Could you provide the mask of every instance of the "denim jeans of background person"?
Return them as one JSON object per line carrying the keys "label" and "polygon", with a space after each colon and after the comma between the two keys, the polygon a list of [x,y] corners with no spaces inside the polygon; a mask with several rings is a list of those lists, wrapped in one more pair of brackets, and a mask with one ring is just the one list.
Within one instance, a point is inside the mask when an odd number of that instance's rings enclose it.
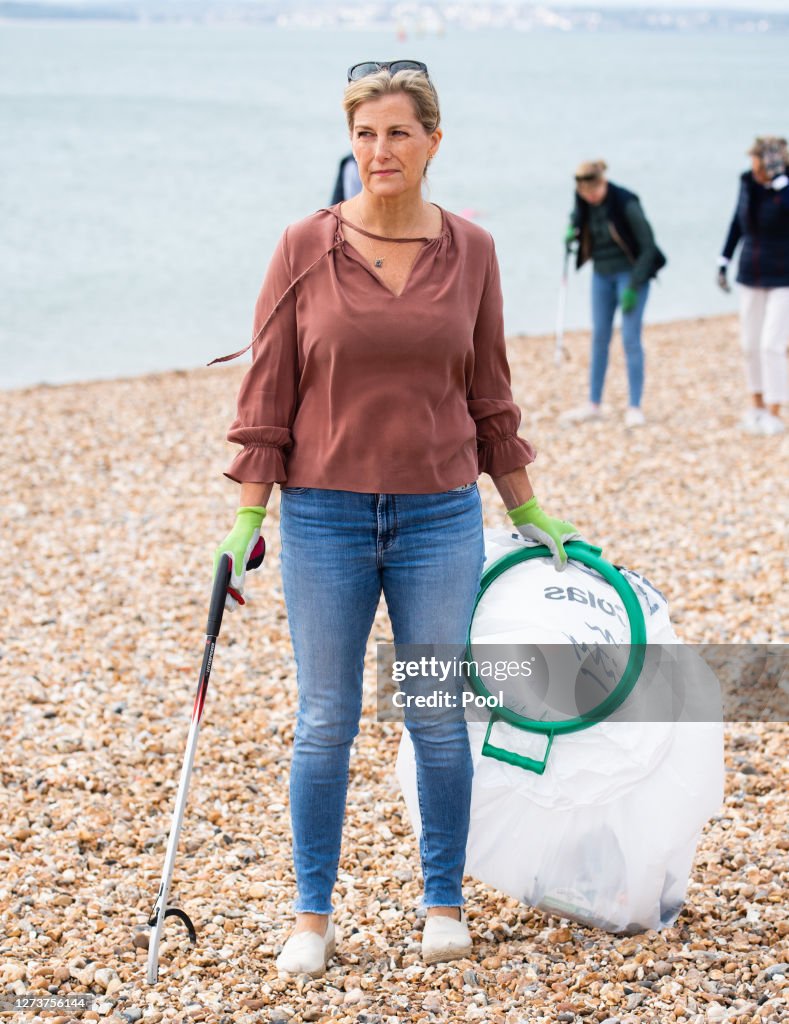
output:
{"label": "denim jeans of background person", "polygon": [[[504,331],[500,276],[493,239],[486,231],[422,198],[423,180],[442,137],[437,96],[424,64],[409,60],[407,69],[370,62],[351,68],[343,103],[363,189],[356,197],[286,227],[269,265],[255,311],[252,364],[239,390],[238,412],[227,439],[243,446],[225,474],[242,485],[235,527],[216,550],[232,554],[231,586],[242,593],[247,555],[258,538],[273,484],[280,483],[284,591],[297,665],[299,706],[291,779],[294,865],[297,883],[296,924],[275,962],[282,973],[322,975],[338,941],[330,912],[348,780],[348,754],[358,727],[364,653],[381,592],[385,595],[396,643],[464,640],[482,566],[481,512],[475,479],[488,473],[520,533],[548,546],[557,570],[567,564],[563,541],[579,536],[572,524],[549,517],[538,506],[525,468],[536,457],[533,447],[517,435],[522,413],[512,397]],[[425,838],[421,852],[426,908],[421,955],[427,964],[467,956],[473,948],[460,890],[470,807],[470,759],[465,724],[440,716],[418,721],[408,716],[418,760]]]}
{"label": "denim jeans of background person", "polygon": [[643,317],[649,290],[649,281],[666,262],[655,241],[637,195],[605,179],[606,163],[600,160],[581,163],[575,174],[576,190],[575,205],[565,237],[568,253],[577,241],[577,270],[590,258],[593,264],[591,295],[593,328],[591,346],[588,401],[584,406],[562,413],[561,422],[568,424],[599,419],[607,367],[610,342],[617,308],[621,308],[621,323],[628,382],[628,404],[624,422],[627,427],[644,426],[645,419],[641,406],[644,387],[644,355],[641,337]]}
{"label": "denim jeans of background person", "polygon": [[[591,289],[592,323],[592,335],[589,392],[589,402],[597,407],[601,405],[615,314],[622,301],[622,295],[629,286],[631,277],[630,271],[608,274],[593,271]],[[644,377],[644,355],[641,340],[642,321],[649,291],[649,282],[644,282],[637,290],[636,306],[621,315],[621,329],[626,365],[630,409],[638,409],[641,405]]]}
{"label": "denim jeans of background person", "polygon": [[775,136],[759,136],[748,151],[753,168],[741,175],[737,204],[718,264],[718,285],[728,292],[727,268],[738,246],[742,241],[737,277],[740,293],[741,344],[745,357],[746,383],[752,404],[740,423],[742,429],[751,434],[776,435],[785,432],[780,406],[789,402],[789,370],[787,366],[787,346],[789,342],[789,173],[789,153],[786,140]]}

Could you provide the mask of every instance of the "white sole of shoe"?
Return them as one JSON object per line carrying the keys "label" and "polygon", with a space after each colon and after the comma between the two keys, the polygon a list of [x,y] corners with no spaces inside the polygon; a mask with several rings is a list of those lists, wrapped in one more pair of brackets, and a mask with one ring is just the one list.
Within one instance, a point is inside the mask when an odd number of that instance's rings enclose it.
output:
{"label": "white sole of shoe", "polygon": [[428,954],[423,954],[422,959],[425,964],[431,965],[437,963],[446,962],[469,957],[472,951],[472,946],[466,949],[462,949],[443,951],[438,951]]}
{"label": "white sole of shoe", "polygon": [[329,960],[335,955],[336,949],[336,940],[331,940],[327,946],[325,956],[325,960],[323,966],[313,971],[292,971],[282,967],[277,967],[280,976],[287,977],[296,977],[304,975],[313,978],[318,978],[323,976],[326,972]]}

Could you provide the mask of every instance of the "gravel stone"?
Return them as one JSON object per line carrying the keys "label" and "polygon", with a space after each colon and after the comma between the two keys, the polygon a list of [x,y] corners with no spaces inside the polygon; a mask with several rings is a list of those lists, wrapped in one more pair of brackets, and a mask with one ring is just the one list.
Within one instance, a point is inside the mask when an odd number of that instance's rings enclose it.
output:
{"label": "gravel stone", "polygon": [[[423,924],[418,850],[393,773],[401,726],[375,721],[375,642],[392,638],[384,603],[377,611],[367,652],[361,730],[353,746],[343,847],[334,902],[339,945],[324,978],[280,979],[273,960],[290,930],[294,892],[287,779],[296,710],[295,674],[279,571],[279,496],[275,487],[263,532],[270,550],[262,567],[247,578],[245,609],[224,619],[214,661],[170,898],[194,919],[199,941],[193,948],[178,921],[166,922],[157,986],[145,984],[148,920],[159,883],[202,652],[213,547],[231,527],[238,491],[221,476],[235,449],[224,442],[243,365],[3,393],[0,583],[8,600],[0,642],[2,676],[0,814],[9,827],[0,832],[0,992],[91,992],[101,997],[88,1019],[186,1023],[187,1005],[208,1024],[260,1024],[277,1018],[397,1024],[480,1021],[498,1024],[618,1021],[622,1024],[707,1024],[723,1005],[726,1024],[789,1019],[785,996],[789,850],[789,768],[786,757],[789,728],[749,714],[749,686],[742,686],[742,714],[725,727],[725,794],[721,809],[704,827],[691,869],[686,903],[673,927],[620,937],[536,911],[467,877],[463,891],[474,948],[470,958],[426,969],[418,957]],[[736,672],[749,645],[788,643],[789,603],[784,547],[775,527],[786,519],[788,437],[752,437],[737,430],[744,402],[737,319],[724,317],[647,326],[645,342],[651,358],[643,429],[628,432],[621,422],[627,399],[621,346],[613,345],[606,397],[610,410],[601,422],[567,431],[557,424],[560,411],[584,399],[589,332],[567,332],[565,366],[555,371],[552,338],[510,338],[513,393],[525,412],[521,431],[541,452],[531,477],[546,511],[570,520],[613,561],[638,569],[668,595],[673,626],[685,642],[724,644]],[[479,480],[487,526],[504,525],[503,507],[488,477]],[[188,522],[188,541],[174,540],[174,524]]]}

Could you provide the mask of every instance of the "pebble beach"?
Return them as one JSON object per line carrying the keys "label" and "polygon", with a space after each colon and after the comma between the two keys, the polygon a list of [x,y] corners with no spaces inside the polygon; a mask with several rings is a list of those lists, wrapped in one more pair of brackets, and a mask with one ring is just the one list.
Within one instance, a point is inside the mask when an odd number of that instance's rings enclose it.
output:
{"label": "pebble beach", "polygon": [[[325,978],[280,979],[273,960],[289,933],[293,884],[287,786],[296,701],[295,674],[279,574],[278,489],[263,528],[269,551],[261,570],[247,578],[248,606],[223,619],[170,897],[195,921],[199,941],[193,948],[178,921],[166,925],[157,986],[146,986],[147,921],[157,891],[202,653],[213,548],[231,527],[238,489],[222,475],[235,449],[224,441],[245,363],[133,378],[3,392],[0,523],[3,623],[0,641],[0,999],[93,992],[95,1008],[74,1015],[66,1009],[8,1014],[8,1020],[202,1021],[238,1024],[321,1021],[391,1024],[480,1021],[495,1024],[778,1024],[789,1020],[789,729],[785,722],[737,722],[726,725],[726,800],[700,837],[685,906],[673,928],[620,937],[544,914],[469,878],[465,887],[474,957],[428,968],[420,962],[419,853],[394,774],[401,725],[375,722],[375,643],[392,639],[382,603],[369,641],[362,727],[354,748],[335,919],[342,937]],[[552,337],[508,339],[514,394],[524,413],[521,433],[539,449],[530,477],[544,510],[572,521],[611,561],[640,571],[667,595],[674,629],[685,643],[779,645],[789,641],[786,523],[789,518],[789,436],[751,436],[738,429],[746,398],[736,319],[728,316],[647,326],[645,428],[625,429],[625,373],[619,338],[614,339],[602,421],[568,429],[558,425],[559,412],[584,401],[589,333],[570,332],[562,365],[554,366]],[[488,477],[480,480],[487,525],[505,525],[504,509]]]}

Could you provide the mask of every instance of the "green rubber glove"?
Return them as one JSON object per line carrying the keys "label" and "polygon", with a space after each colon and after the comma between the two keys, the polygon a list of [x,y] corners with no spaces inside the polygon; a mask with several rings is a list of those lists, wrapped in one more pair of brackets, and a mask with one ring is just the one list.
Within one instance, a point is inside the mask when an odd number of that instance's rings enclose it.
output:
{"label": "green rubber glove", "polygon": [[545,514],[540,507],[535,496],[530,501],[506,513],[524,538],[534,540],[548,547],[552,554],[554,568],[558,571],[562,571],[566,568],[567,558],[563,545],[564,541],[579,539],[581,536],[572,523],[555,519]]}
{"label": "green rubber glove", "polygon": [[[243,594],[244,578],[247,564],[260,535],[260,529],[267,510],[260,506],[251,506],[237,508],[235,524],[232,530],[216,549],[214,553],[213,573],[216,574],[220,557],[225,553],[229,553],[232,557],[230,585],[239,595]],[[225,602],[226,610],[233,611],[239,604],[228,591]]]}
{"label": "green rubber glove", "polygon": [[623,289],[621,296],[620,304],[623,313],[629,313],[635,309],[638,299],[638,294],[636,289],[630,288]]}
{"label": "green rubber glove", "polygon": [[565,247],[569,250],[572,244],[578,236],[578,230],[573,223],[569,223],[565,231],[564,240]]}

